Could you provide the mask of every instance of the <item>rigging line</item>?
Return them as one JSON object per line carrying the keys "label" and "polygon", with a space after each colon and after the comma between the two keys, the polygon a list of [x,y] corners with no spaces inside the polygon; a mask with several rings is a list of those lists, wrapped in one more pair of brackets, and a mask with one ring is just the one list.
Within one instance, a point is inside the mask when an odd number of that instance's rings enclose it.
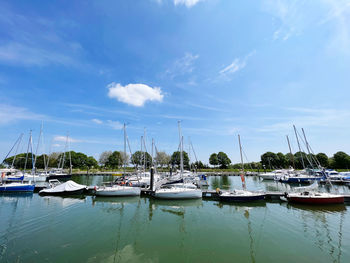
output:
{"label": "rigging line", "polygon": [[17,145],[17,146],[14,158],[13,159],[11,167],[12,169],[14,166],[15,160],[17,155],[18,149],[21,143],[23,136],[23,132],[20,136],[20,139]]}
{"label": "rigging line", "polygon": [[5,159],[7,159],[7,158],[12,151],[15,146],[21,137],[22,137],[23,133],[21,134],[20,135],[13,146],[12,147],[8,153],[2,163],[6,160]]}
{"label": "rigging line", "polygon": [[[296,130],[297,133],[301,140],[305,146],[308,153],[309,153],[308,144],[306,140],[305,142],[303,138],[300,134],[298,130]],[[309,160],[308,154],[305,153],[305,156],[307,160],[311,166],[312,167],[313,167],[312,158],[311,154],[310,157],[310,158]],[[304,152],[304,150],[301,145],[301,148]],[[315,164],[317,165],[316,161]]]}
{"label": "rigging line", "polygon": [[248,165],[249,165],[250,169],[253,170],[252,165],[251,167],[251,162],[249,161],[245,152],[243,148],[242,147],[242,151],[244,156],[246,160]]}

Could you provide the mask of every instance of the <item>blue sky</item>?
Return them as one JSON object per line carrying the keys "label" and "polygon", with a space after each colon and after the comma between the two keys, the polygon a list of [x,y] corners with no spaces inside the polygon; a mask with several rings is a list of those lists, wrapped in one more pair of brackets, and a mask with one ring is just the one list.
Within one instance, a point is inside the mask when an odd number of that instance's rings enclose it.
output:
{"label": "blue sky", "polygon": [[[31,128],[36,141],[42,120],[44,124],[45,151],[62,151],[64,143],[62,138],[68,131],[72,139],[71,148],[97,157],[105,150],[122,150],[123,144],[122,124],[126,121],[132,151],[140,149],[140,137],[146,128],[148,148],[153,137],[158,149],[171,153],[178,148],[177,120],[181,120],[186,149],[189,136],[200,160],[207,162],[211,152],[225,151],[234,163],[239,161],[237,134],[241,135],[243,146],[250,161],[258,161],[265,151],[288,152],[285,135],[293,135],[292,123],[304,128],[314,151],[332,154],[340,150],[349,152],[350,108],[350,1],[341,0],[299,1],[151,0],[121,1],[34,1],[1,1],[0,9],[0,158],[4,157],[20,133],[24,132],[26,141]],[[292,147],[296,151],[296,143],[293,136]]]}

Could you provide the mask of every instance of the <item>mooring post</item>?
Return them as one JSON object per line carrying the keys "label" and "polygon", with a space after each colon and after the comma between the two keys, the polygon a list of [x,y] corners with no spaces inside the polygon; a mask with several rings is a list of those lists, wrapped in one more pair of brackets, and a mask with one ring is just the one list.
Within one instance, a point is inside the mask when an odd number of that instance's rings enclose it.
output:
{"label": "mooring post", "polygon": [[153,191],[154,189],[153,190],[154,186],[154,167],[151,167],[151,171],[149,172],[151,172],[150,185],[150,190]]}

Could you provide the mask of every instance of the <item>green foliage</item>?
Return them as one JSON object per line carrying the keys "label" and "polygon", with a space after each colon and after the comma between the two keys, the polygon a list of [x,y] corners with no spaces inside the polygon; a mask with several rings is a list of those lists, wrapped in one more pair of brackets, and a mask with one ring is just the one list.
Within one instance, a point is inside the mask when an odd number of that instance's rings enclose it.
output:
{"label": "green foliage", "polygon": [[320,153],[316,154],[316,157],[317,159],[320,163],[322,167],[329,167],[329,161],[328,156],[324,153]]}
{"label": "green foliage", "polygon": [[335,153],[333,157],[333,166],[337,168],[343,169],[347,169],[350,168],[350,156],[347,154],[343,152],[339,151],[340,152]]}
{"label": "green foliage", "polygon": [[[180,151],[177,151],[173,153],[171,157],[171,161],[170,161],[173,166],[175,166],[175,165],[179,167],[180,165]],[[184,150],[183,153],[183,162],[185,167],[189,167],[189,159],[188,155]]]}
{"label": "green foliage", "polygon": [[218,162],[220,166],[220,168],[227,168],[228,166],[231,162],[231,161],[228,157],[226,153],[222,152],[219,152],[217,155]]}
{"label": "green foliage", "polygon": [[136,151],[131,157],[131,163],[133,163],[136,167],[137,168],[139,166],[143,166],[144,164],[144,157],[146,161],[146,168],[150,168],[151,167],[152,159],[151,155],[146,152]]}
{"label": "green foliage", "polygon": [[105,161],[105,166],[110,168],[115,169],[120,168],[118,167],[122,166],[123,162],[122,156],[120,152],[118,151],[114,151],[113,153],[109,155],[106,162]]}
{"label": "green foliage", "polygon": [[277,167],[279,163],[278,158],[276,154],[272,152],[267,152],[262,155],[261,156],[261,161],[262,165],[266,167],[266,168],[273,169],[273,167]]}
{"label": "green foliage", "polygon": [[218,165],[219,164],[218,157],[216,153],[212,153],[210,156],[209,160],[209,164],[214,166],[214,167]]}
{"label": "green foliage", "polygon": [[197,161],[193,163],[192,166],[193,166],[197,169],[203,169],[208,167],[205,165],[200,161]]}

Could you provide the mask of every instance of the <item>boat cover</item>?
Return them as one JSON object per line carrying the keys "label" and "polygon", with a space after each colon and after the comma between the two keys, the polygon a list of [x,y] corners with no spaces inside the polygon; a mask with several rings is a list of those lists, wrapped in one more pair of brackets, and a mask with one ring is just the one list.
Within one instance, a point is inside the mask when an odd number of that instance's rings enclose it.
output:
{"label": "boat cover", "polygon": [[80,190],[86,188],[86,185],[82,185],[78,184],[71,180],[68,181],[57,186],[49,189],[45,189],[39,192],[52,193],[69,192]]}

